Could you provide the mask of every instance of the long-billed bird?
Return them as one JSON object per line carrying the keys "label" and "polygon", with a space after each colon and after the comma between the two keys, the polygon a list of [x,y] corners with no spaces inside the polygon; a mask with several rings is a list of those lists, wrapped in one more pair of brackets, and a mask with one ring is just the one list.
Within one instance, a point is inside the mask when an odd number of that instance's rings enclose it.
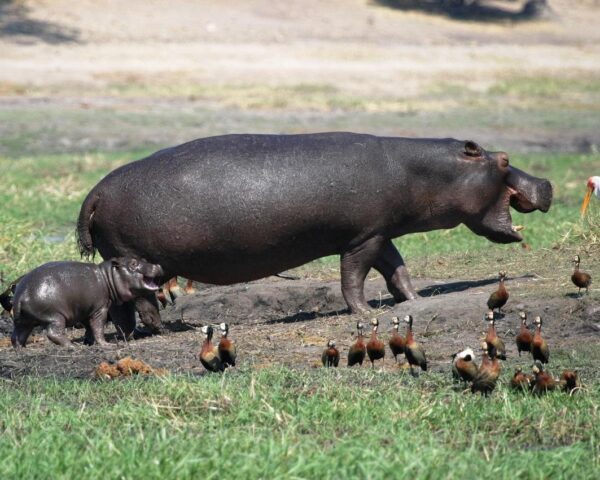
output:
{"label": "long-billed bird", "polygon": [[583,217],[585,214],[592,195],[595,195],[600,200],[600,176],[591,176],[587,181],[587,187],[586,192],[581,208],[581,216]]}

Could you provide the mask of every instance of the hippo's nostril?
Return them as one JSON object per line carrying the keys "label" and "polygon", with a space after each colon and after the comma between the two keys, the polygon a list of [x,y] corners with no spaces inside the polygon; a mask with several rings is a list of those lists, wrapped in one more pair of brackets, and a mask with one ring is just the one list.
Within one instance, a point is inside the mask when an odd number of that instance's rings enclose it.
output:
{"label": "hippo's nostril", "polygon": [[509,165],[509,157],[507,153],[503,152],[499,152],[498,155],[498,164],[500,168],[504,169],[508,167]]}

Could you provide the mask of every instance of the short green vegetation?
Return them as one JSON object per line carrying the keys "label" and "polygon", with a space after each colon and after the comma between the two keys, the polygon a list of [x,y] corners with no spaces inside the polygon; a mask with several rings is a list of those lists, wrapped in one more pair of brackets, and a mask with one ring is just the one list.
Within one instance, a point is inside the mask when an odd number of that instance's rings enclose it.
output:
{"label": "short green vegetation", "polygon": [[489,400],[463,392],[461,387],[451,385],[449,375],[427,374],[415,380],[406,373],[340,369],[300,371],[278,368],[255,371],[246,370],[220,375],[109,382],[28,378],[0,384],[0,478],[94,478],[392,478],[597,478],[600,473],[600,414],[598,408],[600,392],[596,384],[583,394],[570,397],[558,392],[540,398],[514,393],[501,385]]}

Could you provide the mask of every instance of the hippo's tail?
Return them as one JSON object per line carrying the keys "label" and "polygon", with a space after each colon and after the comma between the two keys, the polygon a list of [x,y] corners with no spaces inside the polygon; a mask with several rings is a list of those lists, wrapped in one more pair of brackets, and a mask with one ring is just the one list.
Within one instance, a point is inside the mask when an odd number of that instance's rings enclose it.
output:
{"label": "hippo's tail", "polygon": [[98,198],[92,190],[85,199],[80,210],[76,231],[76,235],[79,251],[82,257],[94,257],[96,253],[96,249],[93,243],[92,231],[93,218]]}

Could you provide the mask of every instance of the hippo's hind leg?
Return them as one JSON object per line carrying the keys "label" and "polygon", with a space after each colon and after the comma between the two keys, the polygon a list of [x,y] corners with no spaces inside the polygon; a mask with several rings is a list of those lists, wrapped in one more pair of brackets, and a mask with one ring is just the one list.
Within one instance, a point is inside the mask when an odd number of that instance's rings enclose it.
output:
{"label": "hippo's hind leg", "polygon": [[65,347],[72,347],[73,345],[71,341],[66,338],[65,334],[65,330],[66,322],[64,317],[57,315],[57,316],[46,319],[44,323],[47,323],[47,327],[46,334],[49,340],[58,345]]}
{"label": "hippo's hind leg", "polygon": [[27,340],[33,329],[35,325],[31,324],[24,325],[19,322],[15,321],[15,325],[11,337],[11,342],[14,348],[25,348]]}
{"label": "hippo's hind leg", "polygon": [[364,281],[369,271],[380,254],[383,240],[381,237],[373,237],[354,248],[343,253],[341,257],[341,275],[342,293],[352,313],[367,312],[371,309],[364,298]]}
{"label": "hippo's hind leg", "polygon": [[155,294],[153,293],[136,298],[135,303],[135,307],[140,317],[141,322],[146,326],[154,333],[161,333],[162,329],[162,324],[159,312],[158,302]]}
{"label": "hippo's hind leg", "polygon": [[387,240],[383,249],[374,264],[374,268],[383,275],[386,281],[388,290],[392,295],[397,303],[417,298],[417,294],[413,287],[403,259],[391,240]]}
{"label": "hippo's hind leg", "polygon": [[123,303],[122,305],[112,305],[109,310],[109,315],[115,326],[118,338],[127,340],[131,335],[135,328],[136,323],[135,316],[135,306],[133,301]]}

